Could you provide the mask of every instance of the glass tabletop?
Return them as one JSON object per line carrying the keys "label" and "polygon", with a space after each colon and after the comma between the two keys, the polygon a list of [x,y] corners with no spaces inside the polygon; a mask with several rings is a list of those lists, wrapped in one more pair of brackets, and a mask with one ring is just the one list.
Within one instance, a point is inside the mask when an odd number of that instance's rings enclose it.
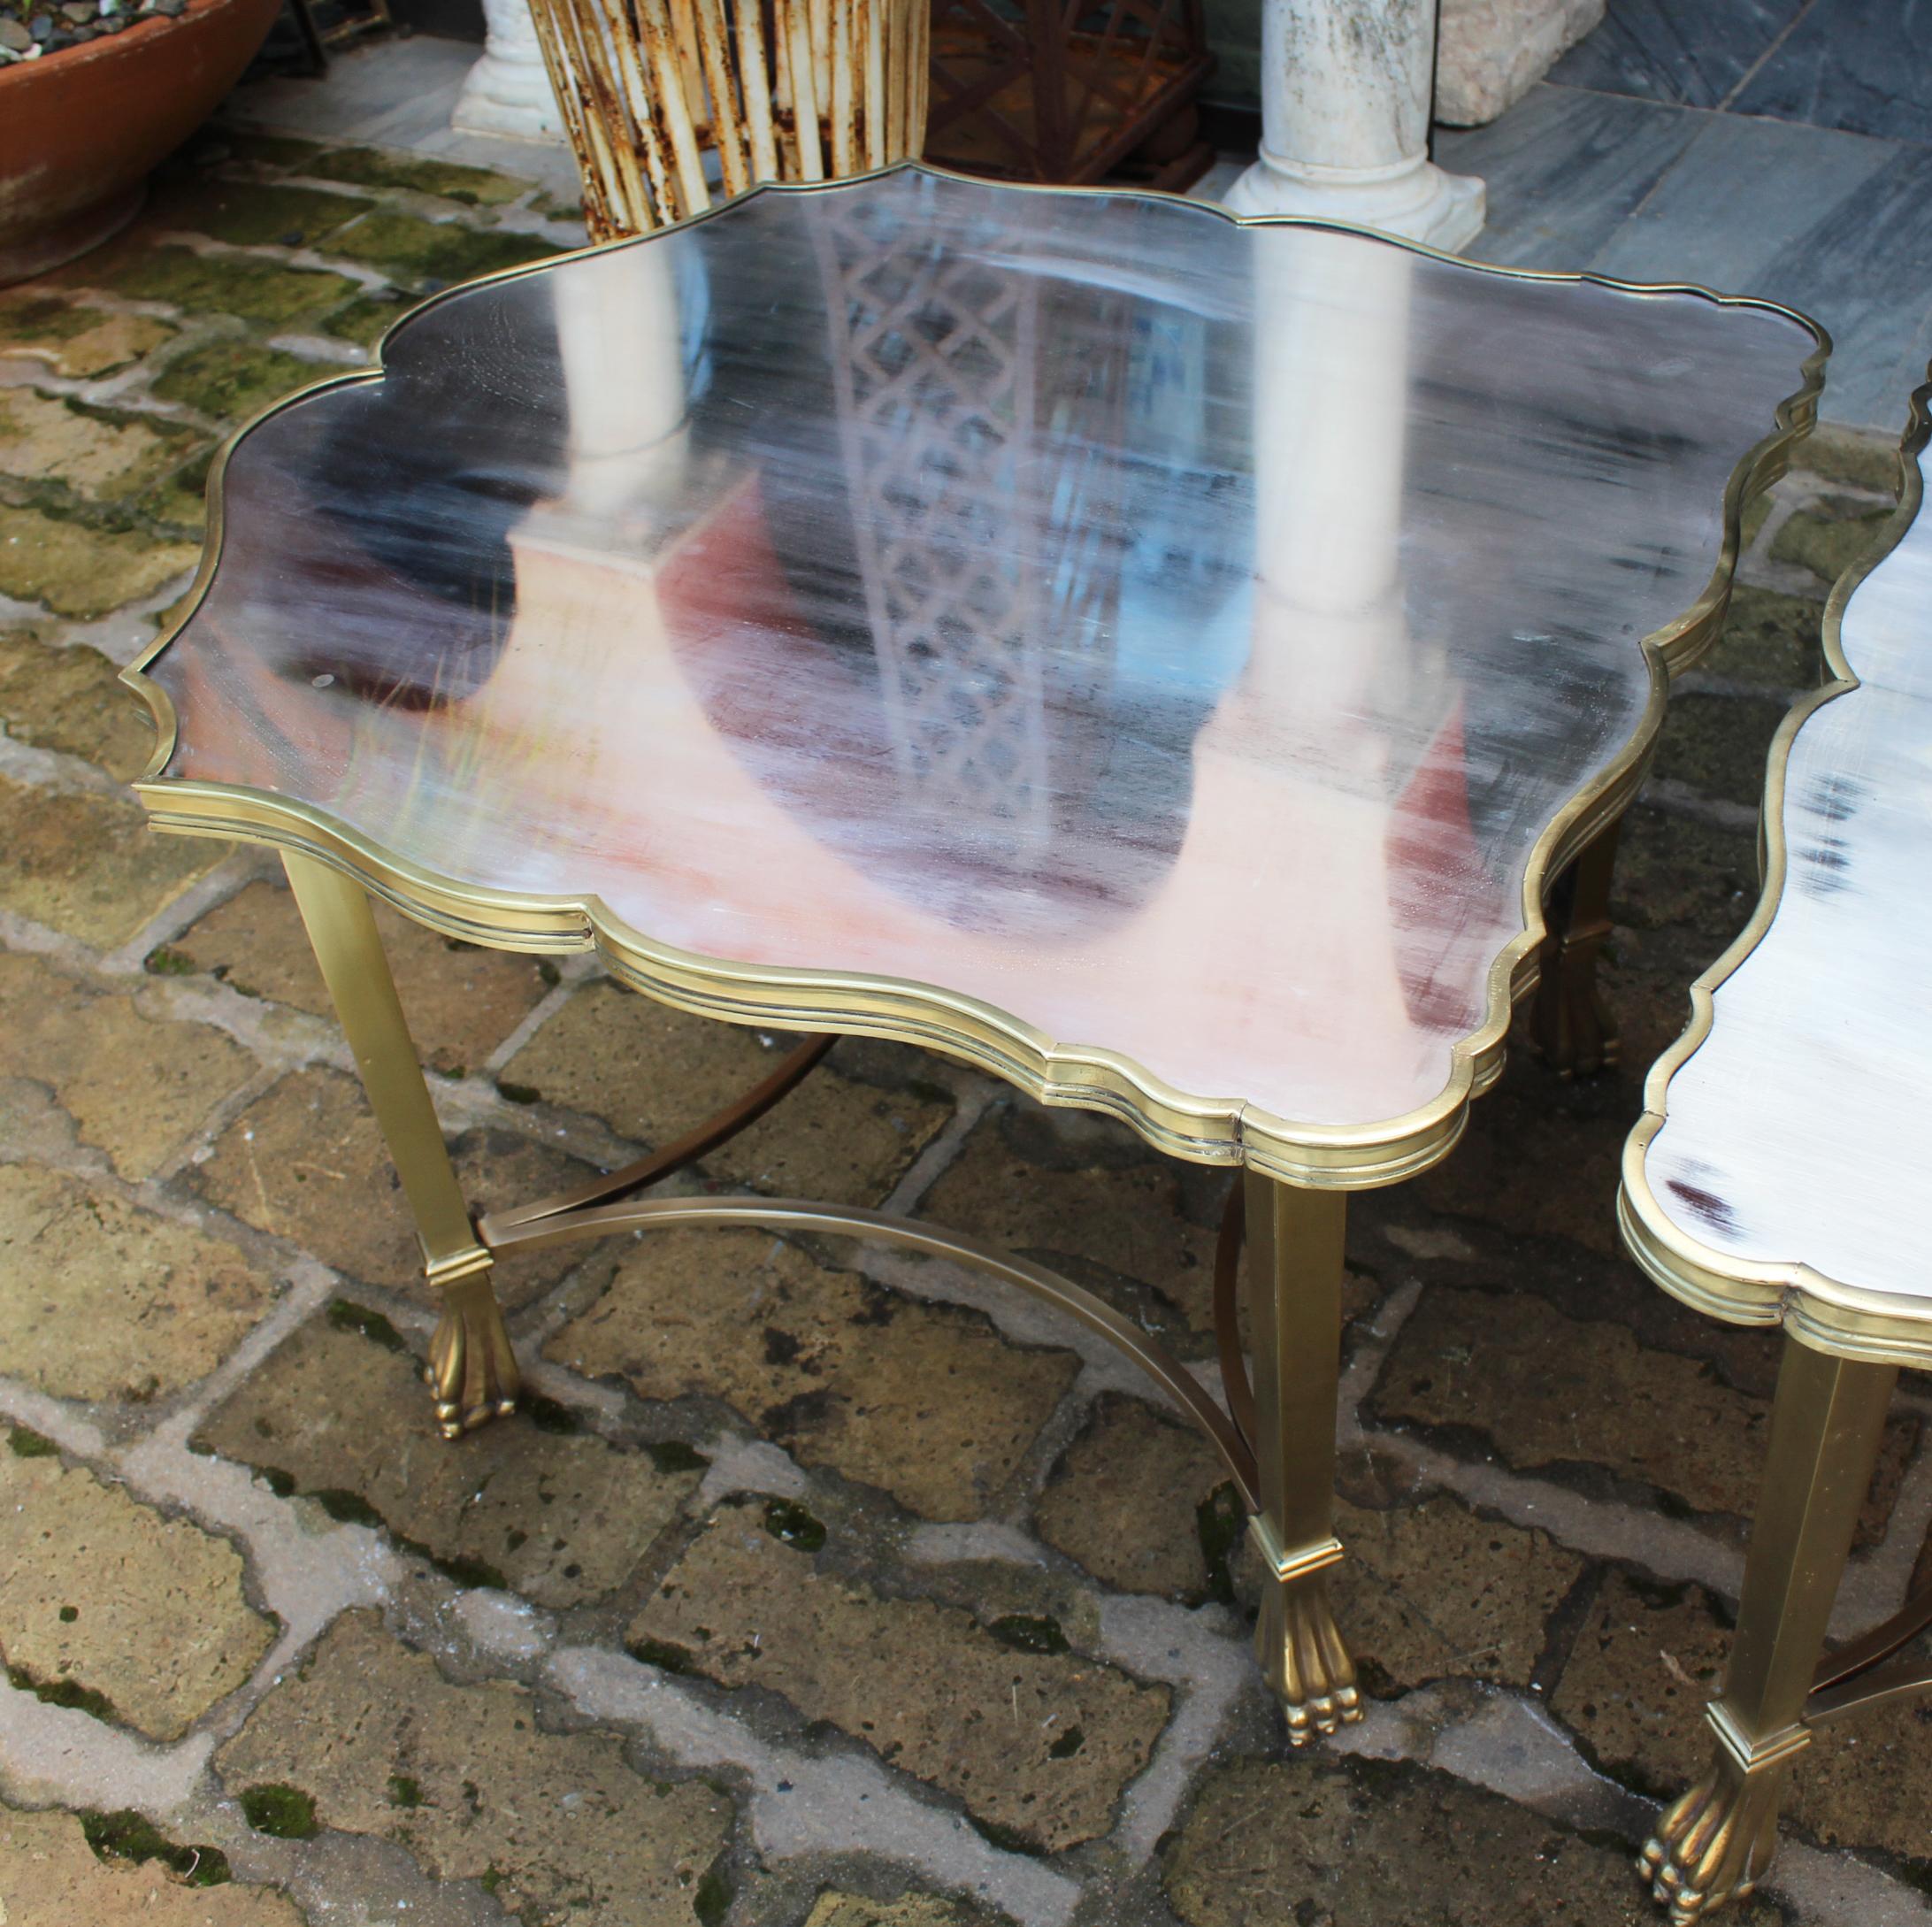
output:
{"label": "glass tabletop", "polygon": [[[1921,1322],[1932,1320],[1932,1280],[1925,1257],[1923,1198],[1932,1174],[1932,1003],[1926,995],[1932,936],[1926,887],[1932,878],[1932,656],[1924,645],[1932,599],[1932,521],[1920,511],[1882,562],[1853,588],[1838,624],[1843,665],[1857,681],[1804,719],[1784,756],[1775,831],[1782,857],[1755,923],[1756,941],[1714,988],[1708,1033],[1668,1078],[1668,1111],[1642,1159],[1650,1210],[1693,1240],[1702,1262],[1760,1282],[1760,1298],[1777,1306],[1784,1282],[1760,1274],[1806,1266],[1820,1277],[1799,1284],[1805,1296],[1835,1286],[1890,1300],[1884,1309],[1922,1328],[1899,1346],[1898,1325],[1866,1334],[1873,1347],[1921,1367],[1932,1355]],[[1812,1322],[1839,1332],[1859,1330],[1858,1322],[1821,1307]],[[1913,463],[1922,495],[1924,454]]]}
{"label": "glass tabletop", "polygon": [[306,804],[378,852],[472,889],[592,900],[606,938],[769,973],[758,1016],[783,1018],[785,972],[888,987],[945,1046],[953,1010],[989,1010],[1054,1053],[1100,1052],[1204,1105],[1328,1127],[1375,1127],[1438,1100],[1471,1040],[1506,1021],[1506,952],[1520,951],[1560,818],[1619,775],[1656,718],[1646,637],[1681,623],[1721,569],[1736,472],[1806,380],[1814,331],[1767,305],[1480,269],[1344,230],[1233,220],[1171,197],[1001,188],[908,167],[854,182],[752,194],[691,225],[455,292],[405,319],[387,341],[383,378],[351,377],[291,403],[247,431],[226,462],[219,562],[198,610],[148,672],[172,702],[179,733],[150,805],[189,783]]}

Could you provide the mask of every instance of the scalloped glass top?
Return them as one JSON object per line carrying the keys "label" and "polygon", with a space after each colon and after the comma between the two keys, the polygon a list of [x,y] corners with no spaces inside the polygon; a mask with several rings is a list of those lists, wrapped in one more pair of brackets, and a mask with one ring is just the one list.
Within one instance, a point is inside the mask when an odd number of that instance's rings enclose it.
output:
{"label": "scalloped glass top", "polygon": [[1719,1253],[1763,1265],[1806,1264],[1841,1284],[1932,1304],[1923,1219],[1932,1174],[1932,520],[1922,511],[1898,546],[1854,591],[1841,617],[1841,649],[1860,687],[1832,698],[1801,725],[1786,759],[1782,820],[1787,871],[1769,930],[1715,992],[1710,1033],[1669,1080],[1667,1121],[1648,1148],[1645,1168],[1657,1204],[1686,1232]]}
{"label": "scalloped glass top", "polygon": [[1333,229],[1245,226],[1180,200],[1004,188],[907,170],[844,186],[754,195],[694,225],[448,296],[400,325],[383,375],[298,400],[247,434],[226,467],[225,543],[207,599],[155,666],[180,723],[168,777],[252,786],[313,804],[389,852],[464,884],[597,898],[633,933],[717,959],[903,979],[993,1005],[1062,1046],[1114,1050],[1186,1094],[1315,1125],[1377,1124],[1439,1095],[1454,1045],[1486,1023],[1490,966],[1523,927],[1523,884],[1538,837],[1631,740],[1649,694],[1640,639],[1683,615],[1720,565],[1726,480],[1799,385],[1813,335],[1775,310],[1487,272]]}

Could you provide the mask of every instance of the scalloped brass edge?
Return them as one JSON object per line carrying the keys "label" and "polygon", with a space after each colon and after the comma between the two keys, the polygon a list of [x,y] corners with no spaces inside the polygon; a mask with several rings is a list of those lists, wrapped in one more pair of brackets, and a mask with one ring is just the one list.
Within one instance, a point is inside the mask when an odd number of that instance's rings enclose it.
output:
{"label": "scalloped brass edge", "polygon": [[[1641,641],[1652,682],[1644,710],[1624,749],[1553,817],[1530,851],[1523,880],[1524,927],[1491,961],[1483,1022],[1451,1048],[1449,1073],[1435,1099],[1399,1117],[1364,1125],[1330,1126],[1286,1119],[1236,1098],[1203,1098],[1183,1092],[1122,1054],[1098,1047],[1059,1045],[1026,1022],[981,1001],[909,980],[864,973],[732,964],[679,949],[629,929],[595,897],[525,895],[467,886],[399,858],[315,808],[242,786],[161,779],[178,738],[172,702],[145,672],[199,609],[219,563],[226,468],[241,440],[270,418],[334,387],[380,380],[390,337],[439,302],[712,219],[755,195],[831,194],[901,171],[987,184],[921,161],[902,161],[869,173],[820,182],[769,182],[652,233],[518,265],[435,294],[396,319],[378,342],[376,365],[334,373],[272,403],[235,431],[218,451],[208,477],[209,527],[201,563],[179,618],[121,673],[156,719],[157,748],[134,787],[157,829],[264,842],[336,863],[394,906],[445,933],[498,948],[533,950],[594,949],[613,975],[663,1002],[729,1021],[880,1036],[932,1048],[988,1071],[1045,1103],[1098,1109],[1120,1117],[1156,1148],[1190,1162],[1248,1165],[1278,1178],[1318,1188],[1362,1189],[1393,1183],[1438,1163],[1463,1132],[1469,1100],[1496,1080],[1514,1003],[1536,984],[1546,884],[1636,795],[1657,739],[1671,677],[1710,648],[1729,603],[1745,505],[1787,471],[1790,448],[1814,424],[1831,338],[1819,324],[1795,310],[1758,297],[1725,296],[1690,283],[1634,284],[1603,275],[1491,265],[1351,224],[1285,217],[1243,217],[1209,202],[1177,203],[1238,226],[1306,226],[1348,232],[1476,273],[1512,280],[1591,284],[1637,297],[1684,296],[1783,316],[1817,343],[1801,365],[1800,387],[1776,407],[1773,427],[1735,465],[1724,491],[1721,554],[1703,592],[1683,614]],[[1178,197],[1153,192],[1003,183],[1004,192],[1090,193],[1173,206]]]}
{"label": "scalloped brass edge", "polygon": [[1813,1349],[1863,1362],[1932,1365],[1932,1327],[1924,1301],[1865,1289],[1830,1277],[1800,1261],[1757,1263],[1719,1251],[1683,1229],[1666,1209],[1649,1184],[1648,1148],[1667,1120],[1670,1080],[1707,1038],[1714,1020],[1714,994],[1759,946],[1775,921],[1789,865],[1783,830],[1785,782],[1790,749],[1804,726],[1824,705],[1861,687],[1844,652],[1841,622],[1854,591],[1892,554],[1919,515],[1924,490],[1917,457],[1932,436],[1932,381],[1912,395],[1908,424],[1899,443],[1900,500],[1872,546],[1834,585],[1822,619],[1822,647],[1833,679],[1796,703],[1782,722],[1770,747],[1760,825],[1763,881],[1758,905],[1736,939],[1690,987],[1691,1015],[1684,1031],[1652,1065],[1644,1085],[1645,1110],[1623,1146],[1617,1220],[1627,1247],[1651,1280],[1694,1309],[1735,1324],[1780,1326]]}

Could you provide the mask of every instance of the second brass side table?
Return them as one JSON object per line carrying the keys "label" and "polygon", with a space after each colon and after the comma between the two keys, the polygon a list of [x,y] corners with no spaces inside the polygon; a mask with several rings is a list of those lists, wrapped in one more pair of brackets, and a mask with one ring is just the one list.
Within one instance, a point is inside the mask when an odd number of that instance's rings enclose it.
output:
{"label": "second brass side table", "polygon": [[1643,1862],[1679,1927],[1751,1889],[1772,1860],[1784,1783],[1816,1730],[1866,1706],[1932,1691],[1924,1662],[1885,1663],[1932,1624],[1932,1590],[1920,1593],[1880,1626],[1828,1653],[1825,1638],[1900,1366],[1932,1366],[1932,1273],[1926,1256],[1925,1206],[1932,1189],[1932,1006],[1927,902],[1932,871],[1932,526],[1922,514],[1930,388],[1918,391],[1902,453],[1902,497],[1874,556],[1848,572],[1827,604],[1823,645],[1834,679],[1790,716],[1773,745],[1764,808],[1765,887],[1759,906],[1735,945],[1692,987],[1692,1023],[1651,1072],[1644,1117],[1627,1145],[1619,1211],[1627,1244],[1653,1280],[1692,1307],[1734,1323],[1782,1327],[1787,1336],[1733,1646],[1722,1691],[1707,1710],[1714,1735],[1709,1771],[1665,1813]]}
{"label": "second brass side table", "polygon": [[[246,429],[216,474],[220,514],[194,613],[133,672],[162,735],[142,795],[157,825],[278,845],[402,1178],[446,1313],[431,1348],[439,1418],[454,1433],[513,1401],[517,1370],[488,1281],[494,1256],[540,1241],[674,1224],[747,1224],[884,1239],[960,1259],[1067,1309],[1140,1363],[1200,1424],[1226,1461],[1269,1570],[1259,1647],[1297,1742],[1358,1713],[1353,1667],[1328,1605],[1346,1197],[1438,1160],[1499,1068],[1513,998],[1535,980],[1549,882],[1614,821],[1641,781],[1672,668],[1706,644],[1723,612],[1743,507],[1813,418],[1824,340],[1803,319],[1760,303],[1483,268],[1316,224],[1250,223],[1165,197],[994,187],[909,165],[848,182],[754,192],[693,223],[452,291],[398,324],[380,369],[323,382]],[[368,891],[450,935],[528,951],[594,948],[611,973],[651,997],[737,1023],[899,1038],[954,1054],[1046,1102],[1105,1109],[1170,1155],[1239,1170],[1218,1268],[1221,1393],[1099,1299],[1045,1270],[932,1227],[794,1200],[638,1198],[636,1193],[783,1095],[824,1047],[810,1043],[715,1125],[576,1193],[473,1221],[456,1184],[373,929]],[[1245,1228],[1254,1347],[1252,1386],[1235,1316]]]}

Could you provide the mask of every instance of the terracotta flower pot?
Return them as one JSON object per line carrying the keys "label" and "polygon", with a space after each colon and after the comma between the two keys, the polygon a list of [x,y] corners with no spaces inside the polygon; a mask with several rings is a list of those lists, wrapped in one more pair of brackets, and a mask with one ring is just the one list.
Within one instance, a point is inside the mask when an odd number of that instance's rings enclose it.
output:
{"label": "terracotta flower pot", "polygon": [[149,15],[120,32],[33,59],[0,65],[0,286],[52,269],[111,237],[138,211],[149,172],[193,133],[240,77],[275,19],[280,0],[193,0],[179,16]]}

